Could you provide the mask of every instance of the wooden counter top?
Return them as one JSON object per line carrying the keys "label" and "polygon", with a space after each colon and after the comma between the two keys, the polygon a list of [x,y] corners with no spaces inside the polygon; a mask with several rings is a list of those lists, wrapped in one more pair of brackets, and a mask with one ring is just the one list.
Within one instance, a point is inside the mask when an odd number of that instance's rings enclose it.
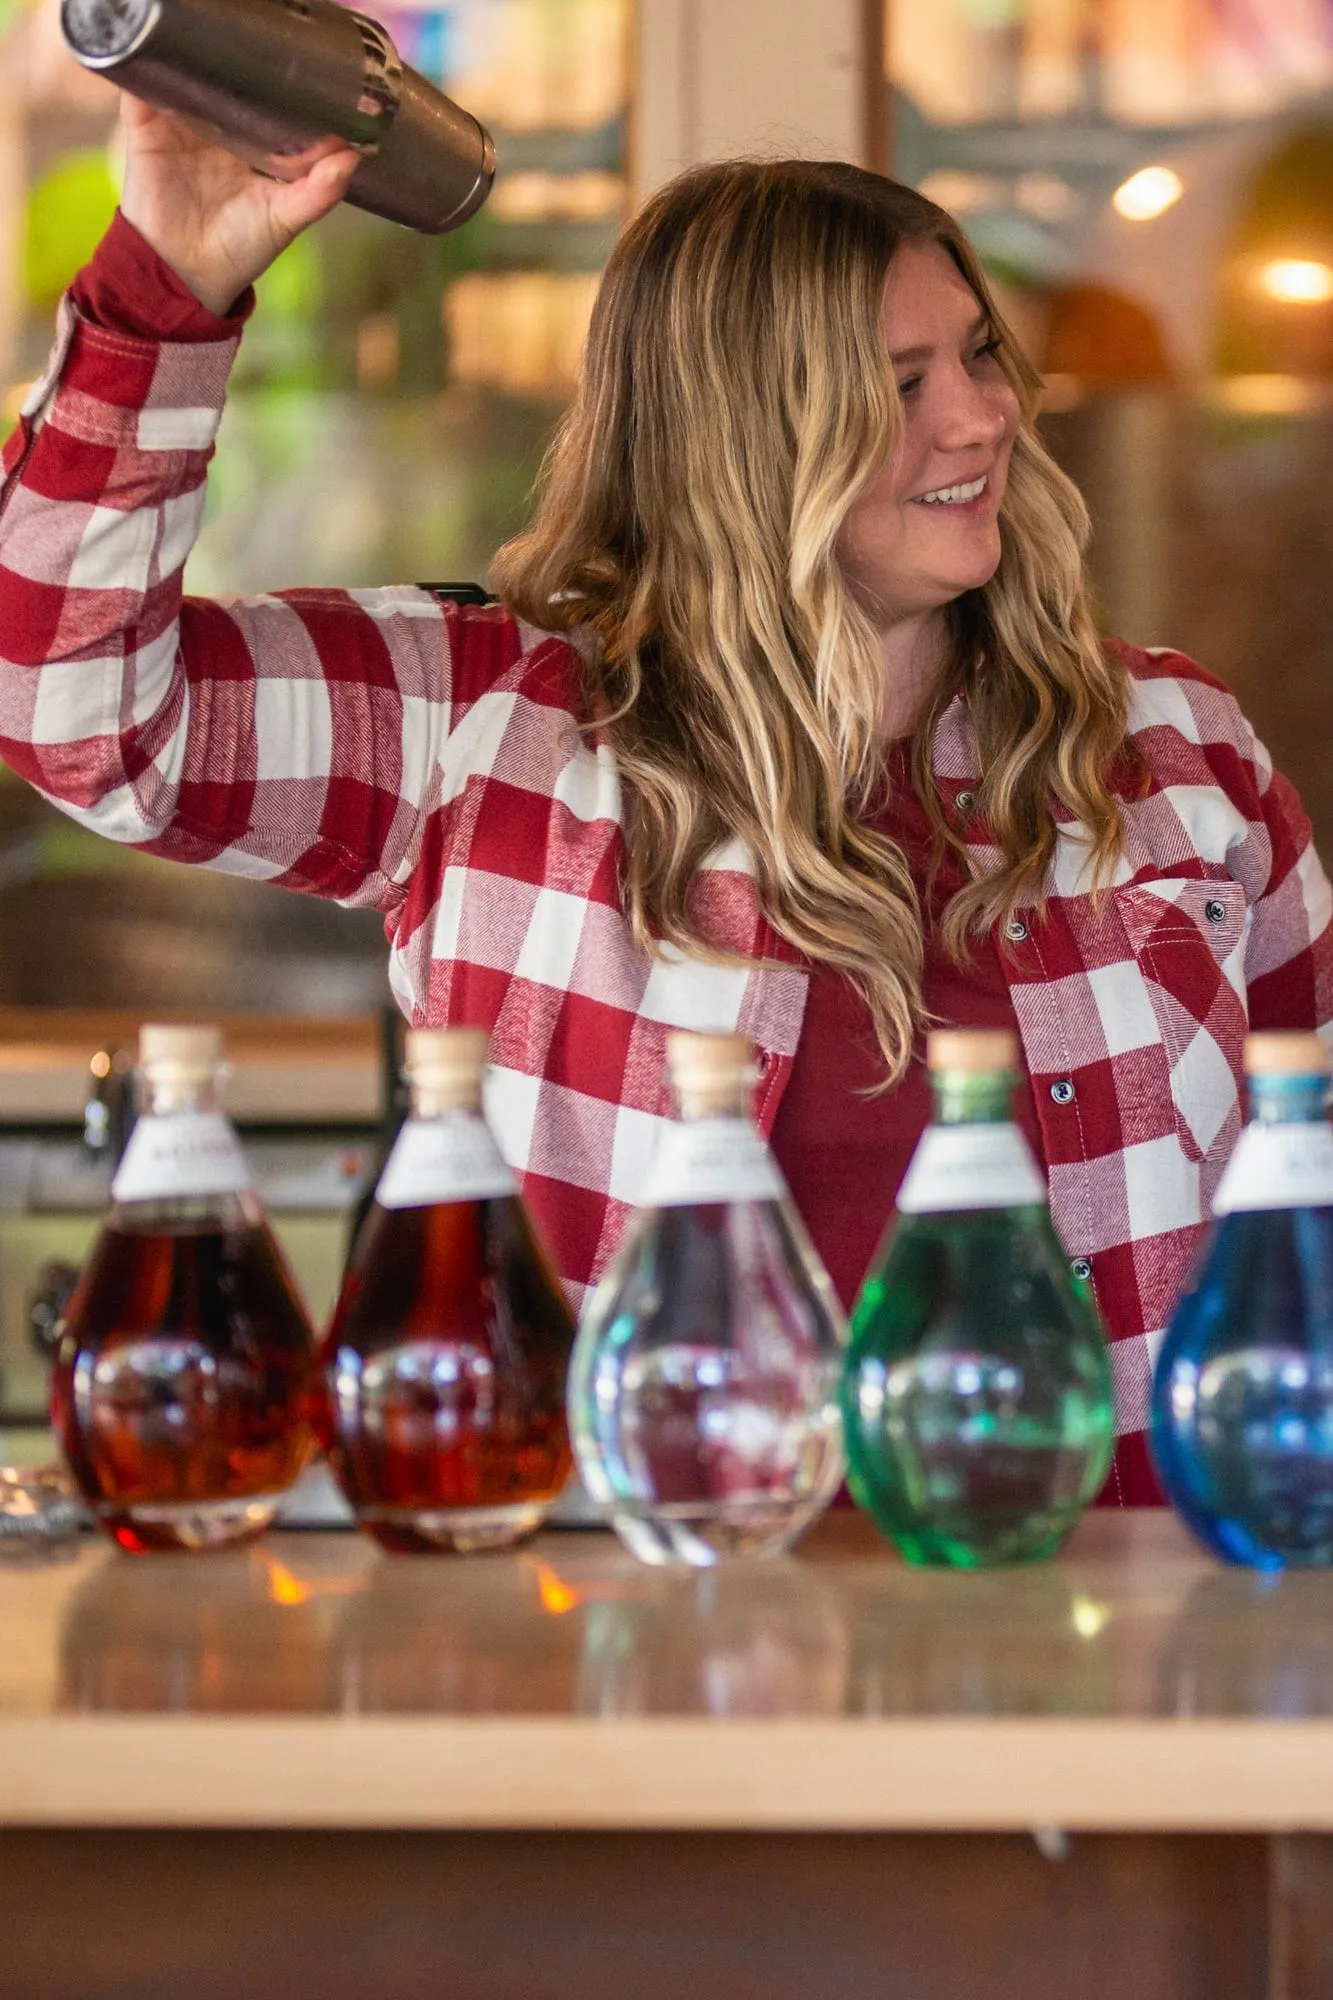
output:
{"label": "wooden counter top", "polygon": [[1168,1514],[1089,1515],[1056,1565],[970,1576],[907,1569],[857,1516],[832,1516],[786,1561],[684,1577],[641,1569],[607,1533],[553,1533],[507,1557],[389,1559],[352,1534],[288,1534],[220,1558],[128,1558],[89,1540],[68,1562],[0,1569],[0,1819],[8,1825],[588,1828],[1333,1829],[1333,1574],[1262,1578],[1213,1566]]}

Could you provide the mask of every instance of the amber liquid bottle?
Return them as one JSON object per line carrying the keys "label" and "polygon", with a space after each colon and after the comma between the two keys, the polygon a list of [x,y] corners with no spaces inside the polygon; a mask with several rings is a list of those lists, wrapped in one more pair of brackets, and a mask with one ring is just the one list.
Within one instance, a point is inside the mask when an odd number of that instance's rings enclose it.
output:
{"label": "amber liquid bottle", "polygon": [[334,1474],[360,1525],[390,1551],[471,1551],[506,1547],[533,1531],[566,1482],[572,1463],[565,1416],[566,1375],[574,1332],[572,1312],[481,1112],[487,1038],[480,1029],[412,1030],[405,1041],[411,1109],[383,1172],[319,1355],[316,1422]]}
{"label": "amber liquid bottle", "polygon": [[309,1321],[254,1192],[236,1134],[217,1105],[222,1039],[215,1029],[145,1026],[138,1059],[146,1103],[112,1187],[112,1208],[64,1317],[52,1385],[52,1420],[67,1462],[98,1524],[126,1550],[211,1549],[262,1533],[308,1457],[312,1442],[306,1412],[313,1340]]}

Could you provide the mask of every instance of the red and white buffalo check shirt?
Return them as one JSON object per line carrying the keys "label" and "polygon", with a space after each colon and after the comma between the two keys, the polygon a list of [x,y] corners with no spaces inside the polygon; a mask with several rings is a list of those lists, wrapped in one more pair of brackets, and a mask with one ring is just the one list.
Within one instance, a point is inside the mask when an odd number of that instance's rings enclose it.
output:
{"label": "red and white buffalo check shirt", "polygon": [[[580,656],[567,640],[523,627],[503,608],[458,609],[417,588],[297,591],[221,603],[182,598],[181,573],[201,516],[205,475],[236,340],[158,342],[94,325],[65,300],[52,361],[5,453],[0,509],[0,753],[74,819],[119,842],[384,912],[395,996],[415,1024],[481,1023],[492,1031],[492,1119],[577,1304],[612,1253],[671,1105],[663,1063],[669,1027],[743,1030],[763,1051],[758,1117],[770,1130],[800,1036],[808,973],[763,921],[744,852],[716,853],[697,886],[698,920],[714,944],[779,962],[754,971],[635,951],[619,903],[624,799],[611,751],[580,728]],[[1135,683],[1131,727],[1152,783],[1124,804],[1126,850],[1107,893],[1090,894],[1075,826],[1063,829],[1044,911],[1011,928],[1004,960],[1040,1117],[1055,1223],[1071,1259],[1085,1259],[1110,1333],[1124,1450],[1140,1457],[1151,1363],[1242,1117],[1240,1057],[1245,1026],[1329,1029],[1333,1016],[1331,894],[1300,807],[1224,688],[1179,654],[1122,649]],[[943,717],[933,758],[946,800],[980,780],[970,713],[961,699]],[[983,868],[994,858],[977,826],[974,851]]]}

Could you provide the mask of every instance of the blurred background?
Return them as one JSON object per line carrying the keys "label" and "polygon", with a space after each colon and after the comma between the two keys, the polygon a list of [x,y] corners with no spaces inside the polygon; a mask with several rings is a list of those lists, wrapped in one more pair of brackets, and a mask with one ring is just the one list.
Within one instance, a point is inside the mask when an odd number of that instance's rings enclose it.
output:
{"label": "blurred background", "polygon": [[[840,154],[897,173],[962,217],[1048,383],[1044,432],[1094,506],[1094,565],[1106,626],[1137,641],[1181,645],[1230,682],[1305,797],[1326,856],[1333,857],[1333,560],[1333,0],[637,0],[399,0],[383,15],[404,55],[492,127],[501,163],[491,203],[458,234],[428,240],[344,208],[292,247],[263,282],[221,434],[204,532],[186,580],[198,592],[484,577],[492,550],[523,522],[538,460],[571,387],[596,280],[620,222],[639,195],[689,161],[744,150]],[[379,921],[121,853],[76,830],[6,776],[0,785],[0,1006],[201,1007],[348,1017],[386,998]],[[42,364],[57,298],[102,232],[116,202],[115,93],[66,55],[55,0],[0,0],[7,87],[0,108],[0,390],[10,416]]]}

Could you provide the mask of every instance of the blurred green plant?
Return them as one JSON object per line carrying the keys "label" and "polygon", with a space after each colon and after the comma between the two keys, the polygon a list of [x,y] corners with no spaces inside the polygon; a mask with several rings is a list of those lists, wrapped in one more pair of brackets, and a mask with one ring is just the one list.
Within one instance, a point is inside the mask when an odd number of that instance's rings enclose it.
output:
{"label": "blurred green plant", "polygon": [[294,390],[321,387],[321,325],[326,295],[321,241],[315,234],[297,236],[256,285],[256,309],[246,331],[235,380],[237,385],[275,382]]}
{"label": "blurred green plant", "polygon": [[118,198],[104,148],[91,148],[65,153],[31,186],[26,207],[24,241],[24,290],[30,307],[49,311],[90,256],[113,217]]}

